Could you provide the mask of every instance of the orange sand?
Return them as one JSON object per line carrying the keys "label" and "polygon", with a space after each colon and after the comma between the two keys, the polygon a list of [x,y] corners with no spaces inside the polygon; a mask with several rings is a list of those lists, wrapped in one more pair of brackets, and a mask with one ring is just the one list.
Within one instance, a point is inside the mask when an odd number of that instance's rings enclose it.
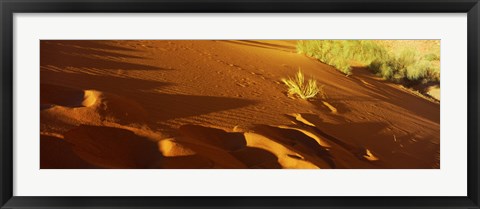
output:
{"label": "orange sand", "polygon": [[[417,95],[399,86],[375,77],[363,69],[355,69],[352,75],[347,77],[329,66],[295,52],[295,41],[49,41],[41,41],[41,105],[41,168],[439,168],[440,105]],[[305,101],[287,96],[286,87],[280,80],[295,74],[299,67],[307,77],[312,77],[322,84],[329,98]]]}

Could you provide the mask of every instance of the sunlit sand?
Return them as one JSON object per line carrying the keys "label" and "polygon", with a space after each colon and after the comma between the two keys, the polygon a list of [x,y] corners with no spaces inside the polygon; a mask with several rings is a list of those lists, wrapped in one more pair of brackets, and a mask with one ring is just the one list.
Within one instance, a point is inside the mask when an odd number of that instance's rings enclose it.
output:
{"label": "sunlit sand", "polygon": [[[334,68],[296,51],[296,41],[154,41],[63,41],[41,40],[40,87],[40,136],[41,168],[87,168],[176,169],[183,168],[218,169],[289,168],[313,169],[416,168],[428,169],[440,167],[440,113],[439,88],[434,88],[430,93],[439,96],[431,98],[426,94],[420,94],[399,84],[378,77],[364,68],[355,68],[348,77]],[[326,96],[303,100],[289,94],[282,78],[292,77],[299,69],[309,78],[314,79],[321,85]]]}

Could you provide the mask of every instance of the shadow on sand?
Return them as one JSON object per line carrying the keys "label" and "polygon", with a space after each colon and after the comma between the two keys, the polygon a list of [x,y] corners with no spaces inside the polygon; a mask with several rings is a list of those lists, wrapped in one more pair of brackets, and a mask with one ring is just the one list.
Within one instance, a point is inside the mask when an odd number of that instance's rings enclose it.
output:
{"label": "shadow on sand", "polygon": [[[54,66],[60,68],[72,67],[77,68],[91,68],[107,70],[109,69],[134,70],[168,70],[156,66],[152,66],[127,62],[121,60],[128,58],[143,59],[142,57],[134,56],[126,54],[128,49],[126,48],[110,46],[106,44],[95,41],[40,41],[40,62],[41,66]],[[118,52],[112,52],[111,50],[114,50]],[[120,54],[118,51],[124,52]]]}
{"label": "shadow on sand", "polygon": [[157,144],[149,139],[136,135],[131,131],[119,128],[110,127],[94,126],[81,125],[68,131],[65,135],[64,141],[68,142],[71,146],[75,154],[89,163],[102,168],[147,168],[162,157],[158,150]]}
{"label": "shadow on sand", "polygon": [[72,145],[64,140],[53,136],[41,135],[40,138],[40,169],[48,169],[52,168],[57,169],[72,169],[85,168],[83,169],[92,168],[100,168],[84,160],[77,155],[73,150]]}
{"label": "shadow on sand", "polygon": [[354,68],[352,72],[355,74],[351,77],[353,81],[357,83],[357,84],[366,88],[372,92],[369,96],[370,96],[381,101],[387,102],[409,112],[422,117],[436,123],[440,123],[440,106],[434,103],[423,98],[418,97],[390,86],[391,82],[377,79],[365,68]]}
{"label": "shadow on sand", "polygon": [[[409,134],[401,136],[387,135],[384,131],[389,125],[383,122],[372,122],[354,123],[347,121],[340,117],[335,117],[338,124],[328,123],[324,121],[317,115],[306,113],[302,113],[302,117],[316,126],[303,125],[304,128],[310,129],[323,138],[336,144],[342,147],[354,155],[360,158],[366,154],[364,150],[368,149],[380,157],[380,162],[375,162],[385,168],[391,167],[394,168],[439,168],[436,164],[438,161],[440,145],[432,143],[431,139],[415,138],[416,134]],[[296,120],[290,116],[285,116],[292,120]]]}
{"label": "shadow on sand", "polygon": [[[263,149],[252,147],[247,147],[247,141],[243,133],[229,132],[219,129],[195,125],[183,125],[179,130],[182,136],[198,141],[206,145],[218,148],[223,151],[222,155],[229,155],[243,164],[248,168],[281,168],[281,166],[278,162],[278,158],[272,153]],[[188,147],[199,153],[205,152],[205,148],[201,146],[197,145]],[[211,156],[211,160],[222,160],[217,158],[222,156]]]}
{"label": "shadow on sand", "polygon": [[52,71],[44,70],[41,73],[41,84],[53,84],[59,86],[71,87],[71,83],[75,83],[75,88],[85,90],[97,90],[103,92],[111,93],[136,102],[142,106],[148,113],[151,122],[156,122],[174,119],[178,118],[196,116],[221,111],[243,107],[257,103],[256,101],[244,99],[224,97],[191,95],[171,94],[161,93],[161,87],[174,84],[168,83],[144,80],[111,76],[96,75],[73,73],[60,73]]}

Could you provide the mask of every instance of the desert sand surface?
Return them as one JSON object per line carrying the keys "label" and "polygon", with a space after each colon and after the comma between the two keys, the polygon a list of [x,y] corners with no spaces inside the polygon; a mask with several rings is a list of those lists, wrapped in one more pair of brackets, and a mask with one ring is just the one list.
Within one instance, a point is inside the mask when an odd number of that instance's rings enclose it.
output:
{"label": "desert sand surface", "polygon": [[[341,169],[416,168],[427,169],[440,167],[440,103],[415,94],[401,86],[379,78],[364,69],[354,69],[352,75],[346,76],[330,66],[295,52],[295,41],[270,40],[250,41],[207,41],[128,40],[112,41],[41,40],[40,67],[40,165],[41,169],[56,168],[174,169],[185,168],[268,168]],[[307,77],[316,79],[324,88],[327,98],[319,98],[308,101],[288,96],[286,87],[280,80],[295,74],[300,68]]]}

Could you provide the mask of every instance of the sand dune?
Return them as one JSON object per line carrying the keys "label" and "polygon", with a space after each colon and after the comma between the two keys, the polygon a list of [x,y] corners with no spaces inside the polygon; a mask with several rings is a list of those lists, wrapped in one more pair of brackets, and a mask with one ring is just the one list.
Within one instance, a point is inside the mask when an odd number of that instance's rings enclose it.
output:
{"label": "sand dune", "polygon": [[[399,85],[377,78],[365,69],[354,69],[352,75],[346,76],[329,66],[295,52],[295,41],[50,41],[41,41],[40,91],[41,143],[41,168],[239,168],[322,168],[439,168],[440,132],[440,107],[439,103],[417,95]],[[287,90],[280,80],[294,74],[299,69],[323,85],[328,98],[308,101],[288,97]]]}

